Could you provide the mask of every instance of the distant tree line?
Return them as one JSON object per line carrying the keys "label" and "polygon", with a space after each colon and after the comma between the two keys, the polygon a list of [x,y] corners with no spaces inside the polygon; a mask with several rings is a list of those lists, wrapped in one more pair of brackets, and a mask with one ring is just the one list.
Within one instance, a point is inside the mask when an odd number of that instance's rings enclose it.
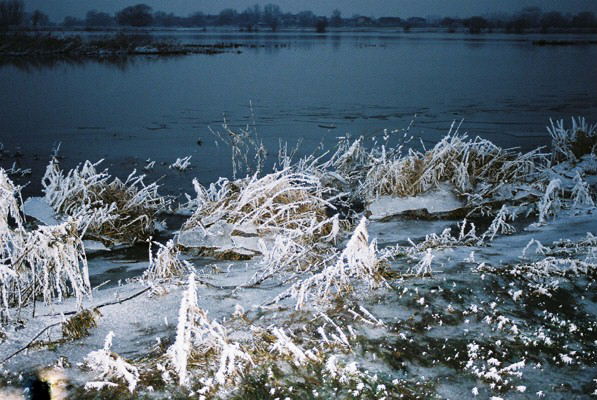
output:
{"label": "distant tree line", "polygon": [[21,0],[2,0],[0,3],[0,29],[12,26],[34,26],[32,27],[46,26],[50,25],[49,17],[44,13],[38,10],[36,10],[31,13],[25,12],[24,2]]}
{"label": "distant tree line", "polygon": [[345,26],[347,20],[343,19],[339,10],[335,10],[330,18],[315,15],[312,11],[303,11],[296,14],[283,12],[277,4],[267,4],[262,7],[257,4],[248,8],[241,12],[231,8],[224,9],[218,14],[212,15],[201,12],[195,12],[185,17],[161,11],[154,12],[151,7],[145,4],[139,4],[126,7],[112,15],[94,10],[89,11],[84,20],[69,16],[65,18],[61,25],[69,27],[78,26],[96,27],[117,26],[147,27],[151,26],[168,27],[196,27],[219,26],[236,26],[247,31],[269,30],[276,31],[282,27],[314,27],[317,31],[324,32],[330,24],[334,26]]}
{"label": "distant tree line", "polygon": [[528,7],[523,9],[517,14],[506,16],[502,15],[496,16],[475,16],[470,18],[462,19],[444,18],[440,21],[440,25],[450,30],[454,30],[461,26],[467,28],[470,33],[480,33],[484,31],[490,32],[495,30],[504,31],[508,33],[524,33],[528,31],[537,31],[542,33],[546,33],[571,30],[577,30],[589,32],[597,32],[597,19],[594,13],[586,11],[575,14],[563,14],[556,11],[544,12],[538,7]]}
{"label": "distant tree line", "polygon": [[[190,27],[235,26],[244,31],[273,30],[290,27],[312,28],[319,32],[325,32],[328,27],[398,27],[408,31],[413,28],[443,28],[450,32],[465,30],[474,34],[483,32],[500,31],[515,33],[523,33],[529,31],[549,32],[568,31],[572,30],[590,32],[597,32],[597,18],[593,12],[580,12],[576,14],[564,14],[556,11],[544,12],[539,7],[528,7],[515,14],[507,14],[475,16],[467,18],[412,17],[403,19],[397,16],[387,16],[376,18],[358,15],[343,17],[341,11],[336,9],[328,16],[319,16],[308,10],[295,13],[284,12],[278,5],[269,3],[262,7],[257,4],[247,8],[241,12],[231,8],[224,9],[218,14],[206,14],[199,11],[186,16],[179,16],[161,11],[154,11],[149,5],[141,4],[125,7],[113,15],[95,10],[88,11],[84,19],[66,16],[60,25],[67,27],[104,27],[121,26],[144,27]],[[0,27],[15,26],[31,26],[36,27],[53,25],[47,15],[38,10],[25,14],[23,0],[0,0]]]}

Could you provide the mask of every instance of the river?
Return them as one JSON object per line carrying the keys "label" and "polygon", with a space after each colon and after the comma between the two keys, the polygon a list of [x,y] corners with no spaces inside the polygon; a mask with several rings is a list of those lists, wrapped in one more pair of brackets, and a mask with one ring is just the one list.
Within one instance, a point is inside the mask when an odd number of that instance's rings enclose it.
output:
{"label": "river", "polygon": [[[220,130],[224,119],[233,127],[251,125],[270,149],[269,161],[272,165],[280,139],[294,145],[300,137],[302,152],[311,152],[320,142],[328,146],[344,135],[375,137],[386,129],[398,135],[414,120],[410,133],[420,137],[428,147],[445,134],[454,120],[463,122],[461,130],[490,139],[500,146],[529,149],[550,143],[545,127],[549,120],[581,115],[597,121],[597,46],[533,46],[533,35],[418,33],[405,33],[396,31],[340,32],[319,35],[308,32],[259,33],[179,31],[156,32],[158,37],[189,43],[237,43],[244,46],[225,54],[184,56],[167,58],[138,56],[116,62],[60,60],[5,62],[0,63],[0,141],[5,149],[0,165],[8,169],[15,161],[19,167],[33,169],[25,194],[40,193],[39,181],[51,150],[60,141],[64,166],[69,168],[85,160],[105,159],[104,166],[118,176],[143,167],[146,159],[156,160],[156,168],[148,173],[150,180],[166,175],[166,191],[172,193],[190,189],[191,176],[205,183],[231,174],[230,149],[216,141],[209,129]],[[183,175],[168,168],[176,158],[191,155],[192,169]],[[549,39],[575,37],[550,35]]]}

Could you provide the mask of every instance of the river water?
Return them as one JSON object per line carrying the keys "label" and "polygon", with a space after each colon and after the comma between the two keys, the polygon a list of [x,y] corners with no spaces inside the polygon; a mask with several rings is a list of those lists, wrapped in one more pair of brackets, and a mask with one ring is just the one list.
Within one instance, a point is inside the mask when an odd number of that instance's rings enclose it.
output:
{"label": "river water", "polygon": [[[251,124],[270,150],[270,165],[275,156],[280,138],[294,145],[301,138],[303,152],[311,151],[320,143],[333,144],[338,136],[380,136],[384,130],[403,130],[414,120],[410,133],[420,137],[427,147],[447,132],[453,120],[463,120],[462,130],[493,140],[497,145],[527,149],[550,143],[545,127],[551,119],[581,115],[597,121],[597,46],[534,46],[531,35],[488,34],[477,36],[444,33],[346,32],[318,35],[307,32],[268,33],[202,32],[182,30],[157,34],[188,43],[237,43],[247,46],[218,56],[194,55],[169,58],[138,56],[117,62],[67,61],[6,62],[0,63],[0,141],[5,149],[0,165],[6,168],[17,162],[17,166],[34,169],[25,193],[38,193],[40,178],[52,147],[60,141],[64,167],[71,167],[85,160],[107,159],[103,165],[116,175],[125,175],[134,168],[142,168],[148,158],[156,161],[157,167],[149,173],[149,180],[165,176],[166,192],[190,191],[190,179],[196,175],[203,184],[231,174],[230,149],[215,141],[210,129],[219,130],[225,118],[234,127]],[[190,155],[193,168],[182,175],[166,167],[178,157]]]}

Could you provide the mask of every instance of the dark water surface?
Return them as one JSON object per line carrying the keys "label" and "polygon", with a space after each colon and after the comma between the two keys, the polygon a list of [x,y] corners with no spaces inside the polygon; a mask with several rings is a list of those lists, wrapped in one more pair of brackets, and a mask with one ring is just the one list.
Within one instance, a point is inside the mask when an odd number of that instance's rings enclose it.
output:
{"label": "dark water surface", "polygon": [[[309,33],[256,34],[179,32],[161,33],[187,43],[238,43],[255,47],[242,47],[239,54],[234,52],[212,56],[196,55],[168,58],[136,57],[114,63],[61,61],[0,63],[0,141],[7,151],[0,160],[0,166],[9,168],[13,164],[34,169],[26,193],[40,191],[38,182],[53,144],[60,141],[64,167],[71,167],[85,160],[107,159],[103,165],[119,176],[143,165],[146,158],[158,161],[156,169],[148,174],[151,181],[164,175],[167,192],[190,191],[190,179],[196,175],[204,184],[230,172],[230,151],[224,146],[216,144],[208,126],[218,130],[224,118],[238,127],[253,122],[275,158],[278,138],[294,143],[302,137],[304,151],[310,151],[320,143],[330,144],[343,134],[374,136],[387,130],[404,129],[417,116],[411,132],[420,136],[428,146],[446,133],[452,121],[464,119],[463,129],[471,134],[486,137],[503,146],[520,146],[526,149],[549,143],[545,127],[550,118],[568,118],[578,114],[597,121],[597,46],[532,46],[532,36],[423,33],[408,34],[387,32],[335,33],[321,36]],[[176,158],[192,154],[192,169],[182,174],[167,168]]]}

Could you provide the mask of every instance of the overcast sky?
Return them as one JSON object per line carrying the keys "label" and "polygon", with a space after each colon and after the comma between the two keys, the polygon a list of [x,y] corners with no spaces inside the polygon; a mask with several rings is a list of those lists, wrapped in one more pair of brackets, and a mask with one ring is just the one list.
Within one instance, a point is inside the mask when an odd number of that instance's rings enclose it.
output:
{"label": "overcast sky", "polygon": [[297,12],[303,10],[311,10],[320,15],[329,15],[333,9],[338,8],[346,18],[354,14],[370,16],[397,16],[402,17],[435,15],[446,16],[459,16],[463,17],[498,12],[515,12],[526,6],[539,6],[546,11],[555,10],[565,12],[592,11],[597,13],[597,0],[284,0],[260,2],[253,0],[25,0],[26,10],[40,9],[49,15],[52,20],[60,21],[67,15],[83,17],[87,11],[93,9],[112,13],[127,6],[143,2],[160,11],[172,12],[178,15],[187,15],[196,11],[215,14],[225,8],[234,8],[240,11],[256,3],[263,5],[269,2],[280,5],[283,11]]}

